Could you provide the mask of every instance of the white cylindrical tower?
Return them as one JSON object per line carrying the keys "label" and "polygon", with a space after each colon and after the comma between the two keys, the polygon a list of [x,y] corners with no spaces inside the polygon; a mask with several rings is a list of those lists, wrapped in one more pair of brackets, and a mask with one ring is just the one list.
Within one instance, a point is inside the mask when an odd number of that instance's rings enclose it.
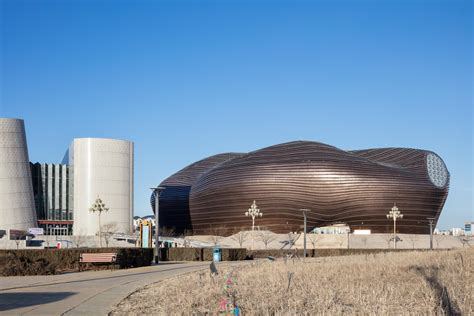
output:
{"label": "white cylindrical tower", "polygon": [[31,227],[36,227],[37,225],[31,174],[24,123],[21,119],[0,118],[0,229],[6,230],[11,229],[26,230]]}
{"label": "white cylindrical tower", "polygon": [[128,234],[132,232],[133,203],[134,167],[134,146],[132,142],[123,140],[92,138],[80,138],[73,141],[69,149],[69,163],[73,168],[73,189],[74,193],[73,230],[73,235],[96,235],[99,230],[99,215],[94,213],[89,210],[99,196],[109,210],[100,214],[100,222],[103,231],[110,231]]}

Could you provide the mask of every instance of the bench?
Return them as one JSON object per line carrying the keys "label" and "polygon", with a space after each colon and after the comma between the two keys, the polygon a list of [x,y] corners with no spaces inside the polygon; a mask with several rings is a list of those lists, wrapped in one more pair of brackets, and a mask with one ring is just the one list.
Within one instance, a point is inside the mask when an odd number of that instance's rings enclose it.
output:
{"label": "bench", "polygon": [[115,268],[114,262],[115,264],[117,261],[117,253],[82,253],[81,255],[80,253],[79,266],[79,272],[80,270],[80,263],[107,263],[112,264],[113,268]]}

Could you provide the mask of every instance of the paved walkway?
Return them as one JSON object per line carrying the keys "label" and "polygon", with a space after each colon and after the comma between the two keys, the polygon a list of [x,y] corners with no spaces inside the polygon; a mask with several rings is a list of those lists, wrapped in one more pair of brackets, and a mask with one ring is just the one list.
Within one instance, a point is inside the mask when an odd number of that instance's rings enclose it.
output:
{"label": "paved walkway", "polygon": [[43,315],[106,315],[117,304],[128,295],[137,289],[151,283],[159,281],[173,276],[208,268],[210,262],[191,262],[187,263],[165,263],[155,266],[113,271],[106,270],[46,276],[0,277],[0,315],[22,315],[26,314]]}

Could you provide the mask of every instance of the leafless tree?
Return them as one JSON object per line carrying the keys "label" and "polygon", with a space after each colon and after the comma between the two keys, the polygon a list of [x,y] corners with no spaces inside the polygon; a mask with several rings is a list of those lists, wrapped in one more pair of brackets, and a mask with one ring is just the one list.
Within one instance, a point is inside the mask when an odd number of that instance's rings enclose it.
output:
{"label": "leafless tree", "polygon": [[434,242],[435,240],[436,248],[439,248],[441,242],[443,238],[443,235],[438,234],[434,234],[433,237]]}
{"label": "leafless tree", "polygon": [[458,240],[459,240],[463,247],[464,248],[466,246],[471,247],[470,241],[471,243],[472,236],[457,236]]}
{"label": "leafless tree", "polygon": [[16,244],[17,249],[19,249],[20,242],[21,240],[25,240],[27,235],[28,234],[24,231],[23,231],[16,233],[16,235],[14,236],[14,240]]}
{"label": "leafless tree", "polygon": [[183,246],[186,247],[190,247],[191,244],[189,239],[186,239],[186,237],[191,236],[193,235],[193,231],[188,229],[185,229],[180,235],[179,233],[179,237],[183,239]]}
{"label": "leafless tree", "polygon": [[299,237],[300,235],[296,233],[290,232],[287,235],[288,248],[290,249],[292,248]]}
{"label": "leafless tree", "polygon": [[182,234],[184,237],[191,236],[193,236],[193,231],[189,229],[185,229]]}
{"label": "leafless tree", "polygon": [[387,233],[383,235],[383,238],[387,244],[387,248],[390,249],[393,244],[393,240],[394,236],[393,233]]}
{"label": "leafless tree", "polygon": [[412,249],[415,249],[415,246],[418,240],[418,236],[414,234],[410,234],[406,236],[406,237],[411,244],[412,245]]}
{"label": "leafless tree", "polygon": [[220,240],[222,239],[225,234],[227,230],[225,227],[226,226],[219,226],[215,225],[217,226],[210,226],[209,230],[208,230],[210,235],[209,238],[209,239],[214,245],[215,246],[219,245]]}
{"label": "leafless tree", "polygon": [[270,231],[266,230],[262,231],[261,230],[258,234],[258,238],[264,243],[266,250],[268,247],[268,245],[276,239],[276,235]]}
{"label": "leafless tree", "polygon": [[164,226],[162,227],[160,227],[160,236],[167,237],[172,237],[176,236],[176,231],[174,227],[170,227]]}
{"label": "leafless tree", "polygon": [[234,234],[231,238],[239,244],[240,248],[243,248],[243,245],[246,240],[247,240],[249,233],[246,231],[238,231],[238,232]]}
{"label": "leafless tree", "polygon": [[117,230],[117,224],[114,222],[113,222],[106,224],[102,225],[101,232],[102,237],[103,237],[107,248],[109,245],[109,243],[112,236]]}
{"label": "leafless tree", "polygon": [[74,247],[78,248],[82,247],[85,243],[87,239],[87,237],[83,231],[84,230],[79,230],[76,235],[73,235],[72,238],[72,242]]}
{"label": "leafless tree", "polygon": [[307,234],[307,236],[309,240],[313,247],[313,249],[316,249],[316,246],[323,237],[322,234],[310,233],[311,234]]}

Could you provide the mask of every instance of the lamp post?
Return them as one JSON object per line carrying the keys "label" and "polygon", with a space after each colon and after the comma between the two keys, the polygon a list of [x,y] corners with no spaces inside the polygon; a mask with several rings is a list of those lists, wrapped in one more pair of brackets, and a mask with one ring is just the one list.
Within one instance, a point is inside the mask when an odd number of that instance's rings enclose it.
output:
{"label": "lamp post", "polygon": [[387,219],[393,219],[394,227],[394,249],[396,249],[396,221],[398,218],[402,219],[403,217],[403,216],[396,205],[395,203],[391,210],[386,216],[387,216]]}
{"label": "lamp post", "polygon": [[435,219],[436,218],[431,217],[429,218],[427,218],[429,222],[430,228],[430,248],[432,251],[433,247],[433,226]]}
{"label": "lamp post", "polygon": [[158,264],[160,255],[159,248],[159,199],[160,193],[166,188],[158,186],[154,188],[149,189],[153,190],[155,206],[155,243],[154,254],[155,264]]}
{"label": "lamp post", "polygon": [[306,240],[307,223],[307,219],[306,212],[310,212],[310,210],[308,209],[301,209],[299,210],[303,213],[304,219],[304,250],[303,257],[306,258],[307,251]]}
{"label": "lamp post", "polygon": [[246,217],[250,216],[252,219],[252,250],[254,247],[254,234],[255,218],[258,217],[262,217],[263,215],[263,213],[257,208],[256,201],[254,200],[251,206],[245,214]]}
{"label": "lamp post", "polygon": [[96,213],[97,211],[98,215],[98,220],[99,228],[98,232],[99,240],[99,246],[102,247],[101,234],[101,229],[102,231],[100,218],[102,212],[107,212],[109,209],[105,204],[100,198],[101,197],[97,196],[97,199],[89,210],[91,212]]}

